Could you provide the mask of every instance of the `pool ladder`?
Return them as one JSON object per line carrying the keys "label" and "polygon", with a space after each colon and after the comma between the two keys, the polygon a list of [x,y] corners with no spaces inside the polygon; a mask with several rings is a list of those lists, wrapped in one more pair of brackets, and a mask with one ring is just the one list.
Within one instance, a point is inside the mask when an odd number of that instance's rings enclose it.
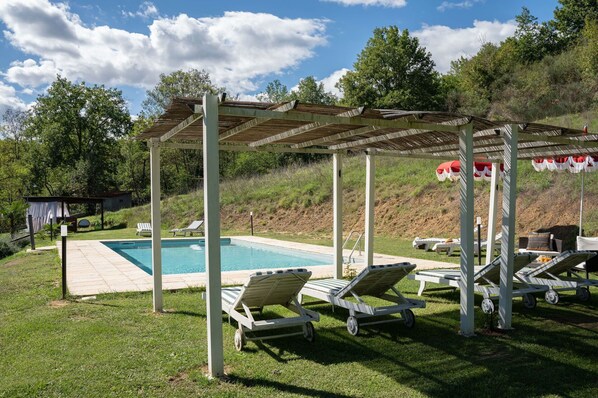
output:
{"label": "pool ladder", "polygon": [[357,241],[356,239],[355,243],[352,248],[351,252],[344,263],[348,265],[355,261],[353,258],[353,256],[357,248],[359,251],[359,255],[361,255],[363,249],[362,244],[363,246],[362,238],[364,234],[363,232],[356,231],[352,230],[349,234],[344,243],[343,244],[343,249],[345,249],[345,247],[353,236],[354,234],[358,234]]}

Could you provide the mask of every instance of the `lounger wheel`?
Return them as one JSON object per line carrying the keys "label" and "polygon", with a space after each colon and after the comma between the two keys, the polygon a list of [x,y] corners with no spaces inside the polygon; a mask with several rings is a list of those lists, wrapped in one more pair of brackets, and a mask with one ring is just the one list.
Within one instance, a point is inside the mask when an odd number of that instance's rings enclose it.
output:
{"label": "lounger wheel", "polygon": [[415,317],[413,313],[410,309],[406,309],[403,313],[402,315],[404,320],[405,326],[410,329],[414,327],[415,323]]}
{"label": "lounger wheel", "polygon": [[481,308],[484,314],[491,314],[494,312],[495,308],[494,304],[492,300],[488,298],[486,298],[482,300],[481,304]]}
{"label": "lounger wheel", "polygon": [[545,301],[550,304],[556,305],[559,301],[559,297],[560,299],[558,292],[552,289],[549,289],[545,294]]}
{"label": "lounger wheel", "polygon": [[238,351],[242,351],[243,347],[245,346],[246,342],[245,334],[241,328],[240,328],[235,331],[234,341],[235,349]]}
{"label": "lounger wheel", "polygon": [[308,342],[313,343],[315,340],[315,330],[313,325],[312,322],[307,322],[303,327],[304,337]]}
{"label": "lounger wheel", "polygon": [[581,287],[583,288],[579,288],[576,290],[576,294],[578,299],[583,302],[589,301],[590,297],[591,299],[591,294],[589,290],[589,288],[585,287]]}
{"label": "lounger wheel", "polygon": [[529,293],[525,294],[524,294],[522,298],[524,307],[528,309],[534,309],[537,305],[537,301],[535,296]]}
{"label": "lounger wheel", "polygon": [[352,316],[349,316],[347,320],[347,329],[350,334],[354,336],[357,336],[359,332],[359,325],[356,317]]}

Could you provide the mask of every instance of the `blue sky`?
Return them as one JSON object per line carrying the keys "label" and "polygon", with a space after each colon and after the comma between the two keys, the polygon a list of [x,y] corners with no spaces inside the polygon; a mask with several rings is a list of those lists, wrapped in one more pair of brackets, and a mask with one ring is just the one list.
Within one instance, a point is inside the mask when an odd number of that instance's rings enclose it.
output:
{"label": "blue sky", "polygon": [[346,70],[350,69],[375,28],[392,25],[409,30],[431,52],[439,72],[446,73],[453,58],[474,55],[483,42],[499,42],[514,33],[514,19],[524,5],[541,21],[551,19],[558,0],[329,0],[275,1],[271,0],[165,1],[82,0],[57,2],[46,0],[0,0],[0,26],[3,32],[0,38],[0,113],[9,107],[24,109],[32,105],[37,95],[42,94],[58,73],[72,80],[121,88],[133,115],[138,113],[146,91],[156,84],[160,74],[188,68],[206,69],[217,84],[226,88],[229,94],[252,100],[271,80],[278,79],[292,89],[303,77],[314,76],[330,90]]}

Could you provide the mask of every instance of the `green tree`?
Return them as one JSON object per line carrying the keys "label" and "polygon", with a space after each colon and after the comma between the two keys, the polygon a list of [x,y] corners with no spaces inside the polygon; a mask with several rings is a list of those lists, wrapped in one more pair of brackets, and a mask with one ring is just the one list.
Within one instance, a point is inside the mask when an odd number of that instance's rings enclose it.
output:
{"label": "green tree", "polygon": [[205,93],[214,94],[219,94],[225,92],[224,88],[218,87],[211,81],[209,73],[203,70],[191,69],[187,71],[178,70],[169,74],[160,74],[159,82],[153,89],[146,91],[146,98],[142,103],[142,115],[146,117],[153,118],[162,114],[169,104],[173,97],[186,97],[201,98]]}
{"label": "green tree", "polygon": [[347,72],[337,85],[344,94],[344,102],[349,105],[356,106],[362,105],[379,108],[394,108],[410,110],[428,110],[437,109],[441,103],[439,75],[433,70],[435,65],[431,58],[431,54],[421,47],[417,38],[410,36],[407,30],[400,32],[396,26],[375,29],[366,46],[359,55],[353,66],[355,70]]}
{"label": "green tree", "polygon": [[522,7],[522,13],[516,16],[517,28],[515,34],[515,48],[520,62],[525,64],[535,62],[541,59],[547,55],[558,53],[561,49],[557,34],[552,23],[538,23],[537,19],[526,7]]}
{"label": "green tree", "polygon": [[289,92],[287,86],[281,83],[280,80],[277,79],[267,84],[265,91],[256,95],[257,101],[264,102],[278,103],[290,100],[289,99]]}
{"label": "green tree", "polygon": [[84,82],[77,84],[59,76],[56,81],[48,88],[47,93],[38,97],[27,126],[27,134],[34,143],[31,148],[29,161],[33,166],[33,178],[39,187],[44,186],[50,194],[67,194],[92,195],[116,188],[116,168],[119,160],[117,140],[130,133],[131,121],[125,102],[120,91],[102,86],[87,86]]}
{"label": "green tree", "polygon": [[337,101],[336,96],[329,92],[326,92],[323,83],[318,83],[313,76],[309,76],[300,80],[297,90],[292,90],[288,96],[290,100],[297,100],[304,103],[334,105]]}
{"label": "green tree", "polygon": [[21,142],[24,138],[25,126],[28,116],[28,112],[14,109],[8,108],[3,115],[3,122],[0,126],[0,135],[6,139],[12,141],[14,145],[14,151],[16,159],[20,159],[20,150]]}
{"label": "green tree", "polygon": [[598,0],[558,0],[562,7],[557,7],[554,12],[554,24],[556,28],[560,33],[566,45],[572,44],[580,35],[587,21],[598,21]]}

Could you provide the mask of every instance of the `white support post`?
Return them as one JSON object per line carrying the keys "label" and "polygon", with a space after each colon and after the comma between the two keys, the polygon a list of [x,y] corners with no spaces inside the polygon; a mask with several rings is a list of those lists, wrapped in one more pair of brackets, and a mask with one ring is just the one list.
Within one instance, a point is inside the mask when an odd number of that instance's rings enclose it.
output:
{"label": "white support post", "polygon": [[206,290],[208,353],[208,369],[210,377],[221,377],[224,373],[221,291],[220,219],[219,194],[219,159],[218,96],[207,94],[203,98],[203,145],[204,179],[204,206],[205,240],[206,277],[207,281]]}
{"label": "white support post", "polygon": [[460,276],[460,334],[467,337],[474,335],[474,266],[475,262],[474,251],[474,186],[473,163],[473,128],[471,123],[462,128],[459,134],[460,187],[460,235],[461,239]]}
{"label": "white support post", "polygon": [[497,216],[498,189],[500,169],[500,164],[495,162],[492,165],[491,186],[489,207],[488,220],[487,245],[486,248],[486,264],[489,264],[493,259],[496,246],[495,242],[496,236],[495,231],[497,223]]}
{"label": "white support post", "polygon": [[373,264],[373,259],[374,241],[373,237],[374,233],[374,220],[375,198],[375,158],[373,154],[369,153],[366,156],[366,200],[365,207],[366,205],[365,224],[365,248],[366,266],[369,266]]}
{"label": "white support post", "polygon": [[343,276],[343,272],[342,268],[343,264],[343,211],[342,184],[342,153],[335,153],[333,156],[333,210],[334,214],[333,237],[334,252],[335,276],[336,279],[341,279]]}
{"label": "white support post", "polygon": [[159,139],[151,139],[149,143],[150,149],[151,200],[152,253],[153,300],[153,308],[154,312],[161,312],[163,309],[162,284],[161,236],[160,192],[160,154]]}
{"label": "white support post", "polygon": [[499,315],[498,326],[500,329],[507,330],[511,329],[512,309],[513,271],[515,244],[516,189],[518,145],[518,138],[519,126],[515,124],[505,126],[504,143],[504,173],[503,192],[502,215],[502,230],[499,295]]}

